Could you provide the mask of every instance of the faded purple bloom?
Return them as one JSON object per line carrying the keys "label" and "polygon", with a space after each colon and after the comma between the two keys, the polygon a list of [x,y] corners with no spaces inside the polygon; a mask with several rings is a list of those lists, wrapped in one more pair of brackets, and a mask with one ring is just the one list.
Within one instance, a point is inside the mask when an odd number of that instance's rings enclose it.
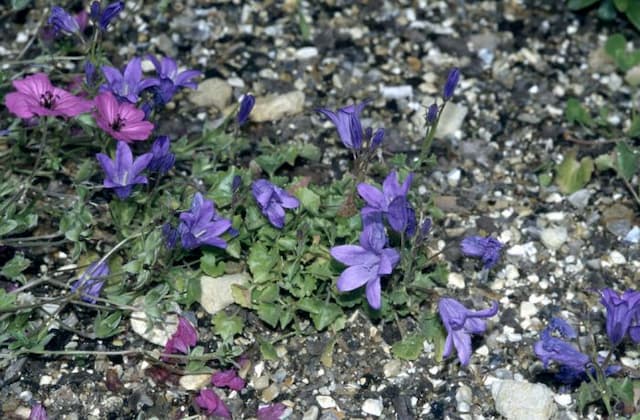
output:
{"label": "faded purple bloom", "polygon": [[280,420],[280,419],[288,407],[282,403],[274,403],[276,404],[262,406],[258,408],[257,416],[258,420]]}
{"label": "faded purple bloom", "polygon": [[494,301],[491,308],[479,311],[468,310],[463,304],[452,298],[441,298],[438,304],[439,313],[448,334],[444,346],[443,356],[446,357],[450,355],[455,346],[460,362],[463,366],[468,364],[472,353],[471,334],[482,334],[486,329],[486,324],[481,318],[490,318],[497,314],[498,310],[498,304]]}
{"label": "faded purple bloom", "polygon": [[235,175],[232,180],[232,182],[231,189],[233,193],[235,193],[239,190],[242,185],[242,177],[238,175]]}
{"label": "faded purple bloom", "polygon": [[194,195],[191,207],[189,211],[181,213],[179,217],[181,222],[178,228],[178,233],[180,234],[182,245],[185,249],[193,249],[203,245],[208,245],[220,248],[226,248],[227,244],[225,240],[219,237],[231,228],[231,224],[230,220],[219,217],[217,213],[213,202],[204,198],[199,192]]}
{"label": "faded purple bloom", "polygon": [[188,354],[191,347],[195,346],[197,342],[197,331],[191,323],[185,317],[179,317],[178,326],[176,331],[166,343],[164,351],[165,354],[173,354],[179,352],[184,354]]}
{"label": "faded purple bloom", "polygon": [[617,346],[624,338],[629,331],[632,339],[636,342],[640,341],[637,332],[640,327],[637,326],[640,315],[640,292],[632,290],[625,291],[621,296],[611,289],[607,288],[601,291],[601,303],[606,307],[606,332],[613,347]]}
{"label": "faded purple bloom", "polygon": [[217,372],[212,375],[211,382],[214,386],[219,387],[227,387],[233,390],[239,391],[244,388],[246,384],[245,380],[238,376],[236,371],[231,369],[232,370],[220,371]]}
{"label": "faded purple bloom", "polygon": [[108,265],[104,262],[100,263],[100,259],[89,265],[83,274],[71,285],[71,291],[75,293],[79,288],[81,291],[81,299],[92,304],[96,302],[96,297],[98,297],[105,281],[105,278],[109,276],[110,272]]}
{"label": "faded purple bloom", "polygon": [[82,113],[87,112],[92,108],[93,103],[52,85],[47,75],[43,73],[38,73],[19,80],[14,80],[12,83],[17,92],[9,92],[5,97],[5,104],[11,113],[21,118],[26,119],[38,116],[54,116],[73,117]]}
{"label": "faded purple bloom", "polygon": [[360,120],[360,114],[369,101],[365,101],[359,104],[347,106],[339,109],[335,112],[325,108],[320,108],[316,110],[326,116],[337,128],[340,139],[347,148],[354,150],[360,150],[362,146],[363,131]]}
{"label": "faded purple bloom", "polygon": [[364,199],[367,204],[361,211],[362,218],[364,226],[374,223],[380,223],[383,215],[387,218],[389,224],[393,230],[399,233],[405,232],[410,236],[414,234],[416,223],[415,213],[410,205],[407,198],[408,191],[413,177],[411,172],[400,186],[396,171],[391,171],[383,183],[382,190],[368,184],[362,183],[357,186],[358,193]]}
{"label": "faded purple bloom", "polygon": [[166,248],[170,250],[174,249],[178,238],[178,230],[172,227],[170,223],[165,223],[162,228],[162,233],[165,240],[165,244]]}
{"label": "faded purple bloom", "polygon": [[170,148],[170,140],[168,136],[158,136],[152,145],[151,152],[153,157],[149,164],[148,169],[152,171],[161,173],[163,174],[168,172],[173,166],[175,162],[175,154],[171,153]]}
{"label": "faded purple bloom", "polygon": [[239,109],[236,118],[237,126],[241,126],[248,121],[251,112],[255,104],[255,97],[251,94],[244,94],[241,100]]}
{"label": "faded purple bloom", "polygon": [[195,399],[196,404],[209,416],[215,416],[222,417],[228,419],[232,419],[231,414],[225,404],[215,392],[209,389],[202,389],[199,394]]}
{"label": "faded purple bloom", "polygon": [[261,211],[269,220],[272,225],[277,228],[282,229],[285,222],[285,209],[293,209],[298,207],[300,203],[297,199],[287,192],[264,179],[258,179],[252,185],[252,193],[259,206]]}
{"label": "faded purple bloom", "polygon": [[47,23],[53,27],[56,33],[64,32],[62,33],[72,34],[79,33],[80,27],[77,20],[65,11],[62,7],[58,6],[52,6],[51,13]]}
{"label": "faded purple bloom", "polygon": [[85,81],[85,82],[88,86],[92,86],[95,84],[96,80],[96,69],[94,64],[90,61],[86,61],[84,65]]}
{"label": "faded purple bloom", "polygon": [[115,160],[110,159],[106,154],[98,153],[96,156],[105,173],[104,188],[113,188],[119,199],[126,199],[131,195],[133,186],[137,184],[145,184],[148,182],[147,178],[139,174],[146,169],[153,156],[150,152],[140,156],[134,161],[131,150],[127,143],[123,142],[117,142]]}
{"label": "faded purple bloom", "polygon": [[162,106],[168,103],[180,88],[186,88],[197,89],[197,82],[192,80],[203,73],[196,70],[186,70],[179,73],[176,61],[168,57],[164,57],[160,62],[155,56],[149,54],[147,56],[154,66],[159,77],[154,79],[157,83],[154,88],[155,95],[157,104]]}
{"label": "faded purple bloom", "polygon": [[127,101],[133,105],[138,101],[140,93],[146,89],[159,84],[159,80],[154,78],[142,79],[141,59],[135,56],[126,66],[122,74],[117,68],[109,66],[102,66],[101,68],[107,82],[100,87],[100,92],[111,92],[121,101]]}
{"label": "faded purple bloom", "polygon": [[437,118],[438,112],[438,107],[436,103],[433,103],[428,107],[426,115],[426,123],[429,127],[430,126],[434,124]]}
{"label": "faded purple bloom", "polygon": [[385,132],[384,128],[379,128],[373,135],[371,138],[369,145],[370,145],[370,149],[373,150],[380,146],[384,138]]}
{"label": "faded purple bloom", "polygon": [[39,403],[35,403],[31,408],[31,411],[29,416],[29,420],[48,420],[48,417],[45,409],[43,405]]}
{"label": "faded purple bloom", "polygon": [[485,269],[490,269],[497,263],[501,255],[501,252],[503,245],[500,241],[492,237],[471,236],[464,238],[461,242],[461,250],[464,256],[481,258]]}
{"label": "faded purple bloom", "polygon": [[330,252],[334,258],[349,267],[341,274],[337,281],[337,289],[342,292],[354,290],[366,284],[366,296],[370,306],[375,309],[381,309],[381,276],[390,274],[395,266],[400,260],[400,254],[393,248],[384,248],[387,244],[387,237],[383,226],[379,224],[372,224],[365,227],[360,236],[360,245],[344,245],[333,247]]}
{"label": "faded purple bloom", "polygon": [[96,110],[94,116],[98,127],[117,140],[128,143],[135,141],[142,141],[147,139],[153,130],[154,124],[144,120],[145,116],[144,112],[127,102],[119,103],[111,92],[102,92],[95,99]]}
{"label": "faded purple bloom", "polygon": [[443,91],[443,97],[444,101],[448,101],[453,95],[459,81],[460,76],[460,72],[458,68],[453,68],[449,73]]}
{"label": "faded purple bloom", "polygon": [[101,31],[106,31],[108,26],[111,22],[125,7],[124,1],[116,1],[111,3],[103,10],[101,10],[101,1],[94,1],[90,7],[90,17],[99,27]]}

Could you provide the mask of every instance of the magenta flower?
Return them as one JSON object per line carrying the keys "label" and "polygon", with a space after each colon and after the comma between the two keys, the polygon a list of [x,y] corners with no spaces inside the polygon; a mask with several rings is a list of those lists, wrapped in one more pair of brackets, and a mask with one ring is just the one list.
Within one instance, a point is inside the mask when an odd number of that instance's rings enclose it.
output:
{"label": "magenta flower", "polygon": [[197,342],[197,331],[185,317],[179,317],[178,327],[176,331],[166,343],[164,351],[165,354],[173,354],[179,352],[184,354],[188,354],[190,350]]}
{"label": "magenta flower", "polygon": [[219,387],[227,387],[233,390],[239,391],[244,388],[246,384],[245,380],[237,375],[236,371],[229,369],[231,370],[221,371],[217,372],[212,375],[211,382],[214,386]]}
{"label": "magenta flower", "polygon": [[278,187],[267,180],[263,179],[258,179],[252,185],[252,193],[261,211],[269,220],[272,225],[279,229],[283,229],[285,222],[285,209],[292,209],[297,208],[300,204],[298,200],[286,191]]}
{"label": "magenta flower", "polygon": [[287,409],[287,406],[282,403],[277,403],[275,404],[262,406],[258,408],[257,416],[258,420],[279,420]]}
{"label": "magenta flower", "polygon": [[493,302],[491,308],[479,311],[468,310],[463,304],[456,300],[451,298],[441,298],[438,304],[439,314],[448,334],[444,346],[443,357],[449,356],[455,346],[460,362],[463,366],[468,364],[472,353],[471,334],[483,334],[486,328],[486,325],[482,318],[488,318],[494,316],[498,311],[498,306],[497,302]]}
{"label": "magenta flower", "polygon": [[196,404],[209,416],[215,416],[222,417],[228,419],[232,418],[230,412],[224,403],[217,394],[213,391],[209,389],[202,389],[199,394],[195,399]]}
{"label": "magenta flower", "polygon": [[342,292],[354,290],[366,284],[366,296],[370,306],[375,309],[381,309],[381,276],[390,274],[395,266],[400,260],[400,254],[393,248],[386,248],[387,238],[382,224],[372,224],[364,228],[360,238],[360,245],[345,245],[333,247],[330,252],[335,259],[349,266],[340,276],[337,282],[337,289]]}
{"label": "magenta flower", "polygon": [[133,141],[142,141],[147,139],[153,130],[153,124],[144,120],[145,114],[133,105],[128,103],[119,103],[113,95],[109,92],[102,92],[95,99],[96,107],[96,111],[94,115],[97,125],[104,131],[115,139],[129,143]]}
{"label": "magenta flower", "polygon": [[125,142],[117,142],[115,159],[110,159],[106,154],[98,153],[96,157],[105,172],[104,188],[113,188],[119,199],[126,199],[131,195],[133,186],[137,184],[145,184],[148,182],[147,178],[139,174],[146,169],[153,156],[150,152],[139,156],[134,160],[130,147]]}
{"label": "magenta flower", "polygon": [[72,117],[89,111],[94,104],[90,101],[76,96],[62,89],[54,87],[49,80],[47,75],[43,73],[38,73],[19,80],[13,81],[13,85],[17,92],[8,93],[5,98],[5,104],[11,113],[21,118],[27,119],[37,116],[55,116]]}
{"label": "magenta flower", "polygon": [[48,417],[45,409],[44,406],[39,403],[36,403],[32,406],[31,411],[29,416],[29,420],[48,420]]}

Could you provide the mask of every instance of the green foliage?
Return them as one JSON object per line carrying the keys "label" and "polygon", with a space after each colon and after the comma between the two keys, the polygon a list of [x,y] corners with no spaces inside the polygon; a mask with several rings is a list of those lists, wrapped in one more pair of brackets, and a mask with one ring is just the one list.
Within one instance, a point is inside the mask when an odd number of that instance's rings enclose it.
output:
{"label": "green foliage", "polygon": [[234,336],[239,335],[244,330],[244,323],[239,316],[228,315],[223,312],[219,312],[212,318],[213,331],[222,338],[223,342],[231,342]]}
{"label": "green foliage", "polygon": [[588,8],[598,3],[597,14],[600,19],[607,21],[611,21],[616,18],[618,13],[623,14],[633,25],[638,30],[640,30],[640,4],[635,0],[568,0],[567,5],[570,10],[580,10]]}
{"label": "green foliage", "polygon": [[94,333],[97,338],[107,338],[115,335],[125,330],[119,326],[122,319],[122,313],[118,310],[107,315],[100,312],[96,317],[94,323]]}
{"label": "green foliage", "polygon": [[575,152],[569,152],[565,154],[563,161],[557,166],[555,180],[561,192],[565,194],[570,194],[582,188],[590,181],[594,168],[593,160],[589,157],[584,157],[578,162],[575,157]]}
{"label": "green foliage", "polygon": [[627,41],[623,34],[617,33],[609,37],[606,42],[604,48],[607,54],[611,57],[618,68],[623,72],[627,71],[640,63],[640,50],[629,51],[627,48]]}
{"label": "green foliage", "polygon": [[633,175],[637,173],[639,162],[639,155],[637,150],[633,149],[625,142],[618,142],[616,145],[616,159],[615,166],[619,176],[626,180],[630,180]]}
{"label": "green foliage", "polygon": [[422,354],[424,337],[420,334],[411,334],[404,338],[400,341],[396,343],[392,346],[392,352],[394,356],[400,359],[407,360],[415,360]]}
{"label": "green foliage", "polygon": [[594,122],[589,113],[587,109],[583,107],[579,101],[575,98],[571,98],[567,100],[565,111],[565,117],[568,123],[578,123],[584,126],[589,127],[593,126]]}
{"label": "green foliage", "polygon": [[5,263],[0,272],[0,276],[1,275],[11,280],[18,281],[25,283],[25,278],[22,273],[28,268],[31,263],[29,259],[25,258],[22,254],[16,254],[12,259]]}

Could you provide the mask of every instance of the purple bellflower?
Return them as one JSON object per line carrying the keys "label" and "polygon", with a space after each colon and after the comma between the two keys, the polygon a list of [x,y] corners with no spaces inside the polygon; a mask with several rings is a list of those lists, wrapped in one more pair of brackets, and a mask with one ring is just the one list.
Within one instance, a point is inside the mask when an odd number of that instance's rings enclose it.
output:
{"label": "purple bellflower", "polygon": [[195,399],[195,403],[209,416],[214,416],[221,417],[227,419],[231,419],[232,417],[230,412],[224,403],[220,398],[213,390],[209,389],[202,389],[199,394]]}
{"label": "purple bellflower", "polygon": [[191,347],[196,345],[198,336],[195,328],[185,317],[179,317],[177,329],[167,342],[165,346],[164,353],[167,354],[174,354],[178,352],[185,354],[189,353]]}
{"label": "purple bellflower", "polygon": [[35,403],[31,408],[30,414],[29,416],[29,420],[48,420],[48,416],[45,409],[43,405],[39,403]]}
{"label": "purple bellflower", "polygon": [[96,156],[105,173],[104,188],[113,188],[117,196],[122,200],[127,198],[131,195],[134,184],[147,184],[147,178],[139,174],[146,169],[153,156],[150,152],[139,156],[134,160],[131,150],[127,143],[119,141],[116,146],[116,152],[114,161],[106,155],[99,152]]}
{"label": "purple bellflower", "polygon": [[227,387],[233,390],[239,391],[244,388],[246,384],[245,380],[238,376],[235,370],[230,369],[225,371],[219,371],[213,374],[211,380],[212,385],[220,388],[223,387]]}
{"label": "purple bellflower", "polygon": [[365,227],[360,236],[360,245],[344,245],[333,247],[330,252],[335,259],[349,267],[341,274],[337,281],[337,289],[342,292],[350,291],[366,285],[366,295],[369,305],[376,310],[381,308],[381,276],[390,274],[400,260],[400,255],[394,248],[384,248],[387,244],[387,237],[382,224],[372,224]]}
{"label": "purple bellflower", "polygon": [[109,276],[110,272],[108,265],[104,262],[100,263],[100,259],[89,265],[83,274],[71,286],[71,291],[76,292],[79,288],[81,291],[81,299],[89,303],[95,303],[105,282],[105,278]]}
{"label": "purple bellflower", "polygon": [[436,103],[433,103],[428,107],[426,115],[426,123],[429,127],[430,126],[434,124],[437,118],[438,112],[438,107]]}
{"label": "purple bellflower", "polygon": [[153,157],[149,164],[148,168],[149,170],[163,174],[168,172],[173,166],[175,162],[175,154],[171,153],[170,148],[170,140],[168,136],[158,136],[152,145],[151,152]]}
{"label": "purple bellflower", "polygon": [[471,236],[463,239],[460,244],[462,253],[466,256],[481,258],[485,269],[490,269],[497,263],[501,255],[501,252],[503,245],[500,241],[492,237]]}
{"label": "purple bellflower", "polygon": [[360,114],[369,101],[365,101],[359,104],[347,106],[339,109],[335,112],[325,108],[320,108],[316,110],[326,116],[336,127],[340,138],[344,145],[348,148],[356,151],[361,149],[363,140],[363,131],[360,119]]}
{"label": "purple bellflower", "polygon": [[458,68],[453,68],[449,73],[443,91],[443,98],[445,102],[451,99],[454,93],[459,81],[460,76],[460,72]]}
{"label": "purple bellflower", "polygon": [[178,230],[173,227],[170,223],[165,223],[162,227],[162,232],[165,242],[165,247],[169,250],[174,249],[178,238]]}
{"label": "purple bellflower", "polygon": [[270,182],[264,179],[260,179],[253,182],[252,187],[252,193],[261,211],[269,220],[272,225],[279,229],[283,229],[285,222],[285,209],[294,209],[299,207],[299,201],[285,190],[276,186]]}
{"label": "purple bellflower", "polygon": [[[369,142],[370,148],[370,150],[374,150],[382,144],[384,138],[385,132],[384,128],[380,128],[376,130],[376,131],[372,136],[367,134],[367,138],[372,138]],[[370,127],[366,130],[371,131]]]}
{"label": "purple bellflower", "polygon": [[203,245],[208,245],[224,249],[227,245],[227,242],[219,236],[228,231],[231,227],[231,221],[221,217],[216,213],[214,202],[204,198],[202,194],[198,192],[194,195],[190,211],[182,212],[179,217],[181,222],[178,227],[178,234],[180,235],[182,246],[186,249],[193,249]]}
{"label": "purple bellflower", "polygon": [[56,34],[60,33],[60,32],[68,34],[75,34],[79,33],[80,29],[78,21],[61,7],[59,6],[52,7],[50,16],[48,20],[48,24],[52,26]]}
{"label": "purple bellflower", "polygon": [[203,74],[196,70],[186,70],[179,73],[176,61],[168,57],[163,57],[160,62],[155,56],[148,54],[147,58],[151,61],[155,68],[158,75],[155,79],[157,82],[154,88],[155,100],[157,104],[163,106],[170,101],[180,88],[186,88],[197,89],[197,84],[193,79]]}
{"label": "purple bellflower", "polygon": [[257,420],[279,420],[283,415],[287,408],[287,406],[282,403],[274,403],[276,404],[260,406],[257,413]]}
{"label": "purple bellflower", "polygon": [[381,223],[383,214],[387,219],[389,224],[393,230],[399,233],[405,232],[411,237],[415,231],[416,225],[415,213],[410,205],[407,198],[408,191],[413,177],[411,172],[400,186],[396,171],[391,171],[383,183],[382,190],[368,184],[362,183],[357,186],[358,193],[364,199],[367,204],[361,211],[362,218],[364,226],[374,223]]}
{"label": "purple bellflower", "polygon": [[84,65],[85,81],[86,85],[89,86],[93,86],[96,82],[96,70],[95,66],[91,61],[87,60]]}
{"label": "purple bellflower", "polygon": [[126,66],[122,74],[117,68],[110,66],[102,66],[101,68],[107,82],[100,87],[101,92],[110,91],[121,101],[126,101],[134,105],[138,101],[140,92],[153,86],[156,86],[161,82],[156,78],[142,79],[141,59],[135,56]]}
{"label": "purple bellflower", "polygon": [[125,7],[124,1],[116,1],[111,3],[102,10],[100,1],[94,1],[90,7],[90,17],[93,22],[98,25],[99,29],[104,32],[108,27],[111,22]]}
{"label": "purple bellflower", "polygon": [[617,346],[624,338],[628,332],[635,343],[640,342],[640,292],[632,290],[625,291],[621,296],[611,289],[607,288],[601,291],[601,303],[606,307],[606,332],[613,347]]}
{"label": "purple bellflower", "polygon": [[438,303],[439,314],[446,329],[448,334],[444,346],[443,356],[446,357],[450,355],[455,346],[460,363],[464,366],[468,364],[472,353],[471,334],[482,334],[486,329],[486,324],[481,318],[490,318],[497,314],[498,310],[498,304],[494,301],[491,308],[479,311],[468,310],[463,304],[452,298],[441,298]]}
{"label": "purple bellflower", "polygon": [[240,127],[247,122],[249,118],[250,114],[253,109],[255,105],[255,97],[251,94],[244,94],[241,100],[239,109],[236,118],[236,122]]}

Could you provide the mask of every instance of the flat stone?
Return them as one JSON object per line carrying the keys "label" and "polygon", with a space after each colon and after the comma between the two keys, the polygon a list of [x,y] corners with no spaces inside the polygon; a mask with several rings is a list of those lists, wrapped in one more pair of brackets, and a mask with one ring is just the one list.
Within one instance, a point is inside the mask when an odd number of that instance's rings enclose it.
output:
{"label": "flat stone", "polygon": [[230,274],[214,278],[207,276],[202,276],[200,280],[201,294],[199,302],[209,314],[214,314],[235,302],[232,295],[231,286],[235,284],[243,285],[248,283],[251,278],[247,272],[242,273]]}
{"label": "flat stone", "polygon": [[209,384],[211,379],[211,374],[200,374],[198,375],[185,375],[181,377],[179,381],[179,385],[186,390],[194,391],[199,390],[203,388]]}
{"label": "flat stone", "polygon": [[214,107],[219,110],[223,110],[230,102],[232,95],[232,88],[225,80],[218,78],[210,78],[199,83],[197,90],[191,92],[188,97],[191,102],[197,106],[204,107]]}
{"label": "flat stone", "polygon": [[256,98],[255,106],[250,115],[250,120],[257,122],[266,122],[279,120],[286,116],[290,116],[298,114],[303,111],[305,99],[305,94],[300,91],[292,91],[287,93],[278,95],[272,95]]}
{"label": "flat stone", "polygon": [[295,58],[299,60],[307,60],[318,56],[318,49],[315,47],[305,47],[298,49],[295,53]]}
{"label": "flat stone", "polygon": [[399,360],[395,359],[386,363],[383,367],[383,372],[385,377],[387,378],[394,377],[398,376],[401,371],[402,366],[402,362]]}
{"label": "flat stone", "polygon": [[592,191],[585,189],[581,189],[568,196],[568,200],[574,207],[578,209],[582,209],[586,207],[590,198],[592,194]]}
{"label": "flat stone", "polygon": [[568,235],[567,229],[564,227],[551,227],[543,230],[540,237],[541,241],[548,249],[553,250],[557,250],[567,241]]}
{"label": "flat stone", "polygon": [[332,408],[336,407],[336,403],[334,399],[332,397],[323,395],[318,395],[317,397],[316,395],[316,400],[319,406],[324,409]]}
{"label": "flat stone", "polygon": [[640,85],[640,65],[636,65],[627,71],[624,77],[624,80],[630,85],[635,87],[639,85]]}
{"label": "flat stone", "polygon": [[362,406],[362,411],[367,414],[378,417],[382,414],[383,407],[383,403],[380,397],[376,399],[366,399]]}
{"label": "flat stone", "polygon": [[[136,311],[131,313],[130,324],[134,332],[147,341],[160,346],[164,347],[169,339],[177,330],[178,318],[176,314],[166,314],[161,322],[150,323],[150,320],[145,312],[141,311]],[[139,305],[142,304],[142,299],[138,298],[136,301]]]}
{"label": "flat stone", "polygon": [[382,86],[380,89],[381,95],[386,99],[398,99],[409,98],[413,96],[413,87],[410,85],[402,85],[398,86]]}
{"label": "flat stone", "polygon": [[272,384],[268,387],[263,390],[261,394],[261,399],[265,402],[270,402],[274,400],[279,394],[280,390],[278,385],[274,383],[275,384]]}
{"label": "flat stone", "polygon": [[448,274],[448,286],[458,289],[464,289],[465,287],[465,282],[463,274],[452,272]]}
{"label": "flat stone", "polygon": [[555,414],[557,407],[554,401],[554,394],[549,388],[544,385],[510,380],[502,380],[493,383],[491,389],[497,411],[508,420],[518,420],[522,419],[535,420],[548,420]]}
{"label": "flat stone", "polygon": [[460,129],[465,118],[468,112],[468,108],[465,106],[456,104],[452,102],[448,102],[443,111],[436,132],[435,137],[439,138],[443,138],[453,134]]}
{"label": "flat stone", "polygon": [[317,406],[313,405],[307,410],[303,413],[303,415],[302,420],[317,420],[317,419],[319,415],[319,409]]}
{"label": "flat stone", "polygon": [[529,318],[535,315],[538,311],[536,307],[533,303],[527,301],[523,301],[520,305],[520,317],[523,318]]}

